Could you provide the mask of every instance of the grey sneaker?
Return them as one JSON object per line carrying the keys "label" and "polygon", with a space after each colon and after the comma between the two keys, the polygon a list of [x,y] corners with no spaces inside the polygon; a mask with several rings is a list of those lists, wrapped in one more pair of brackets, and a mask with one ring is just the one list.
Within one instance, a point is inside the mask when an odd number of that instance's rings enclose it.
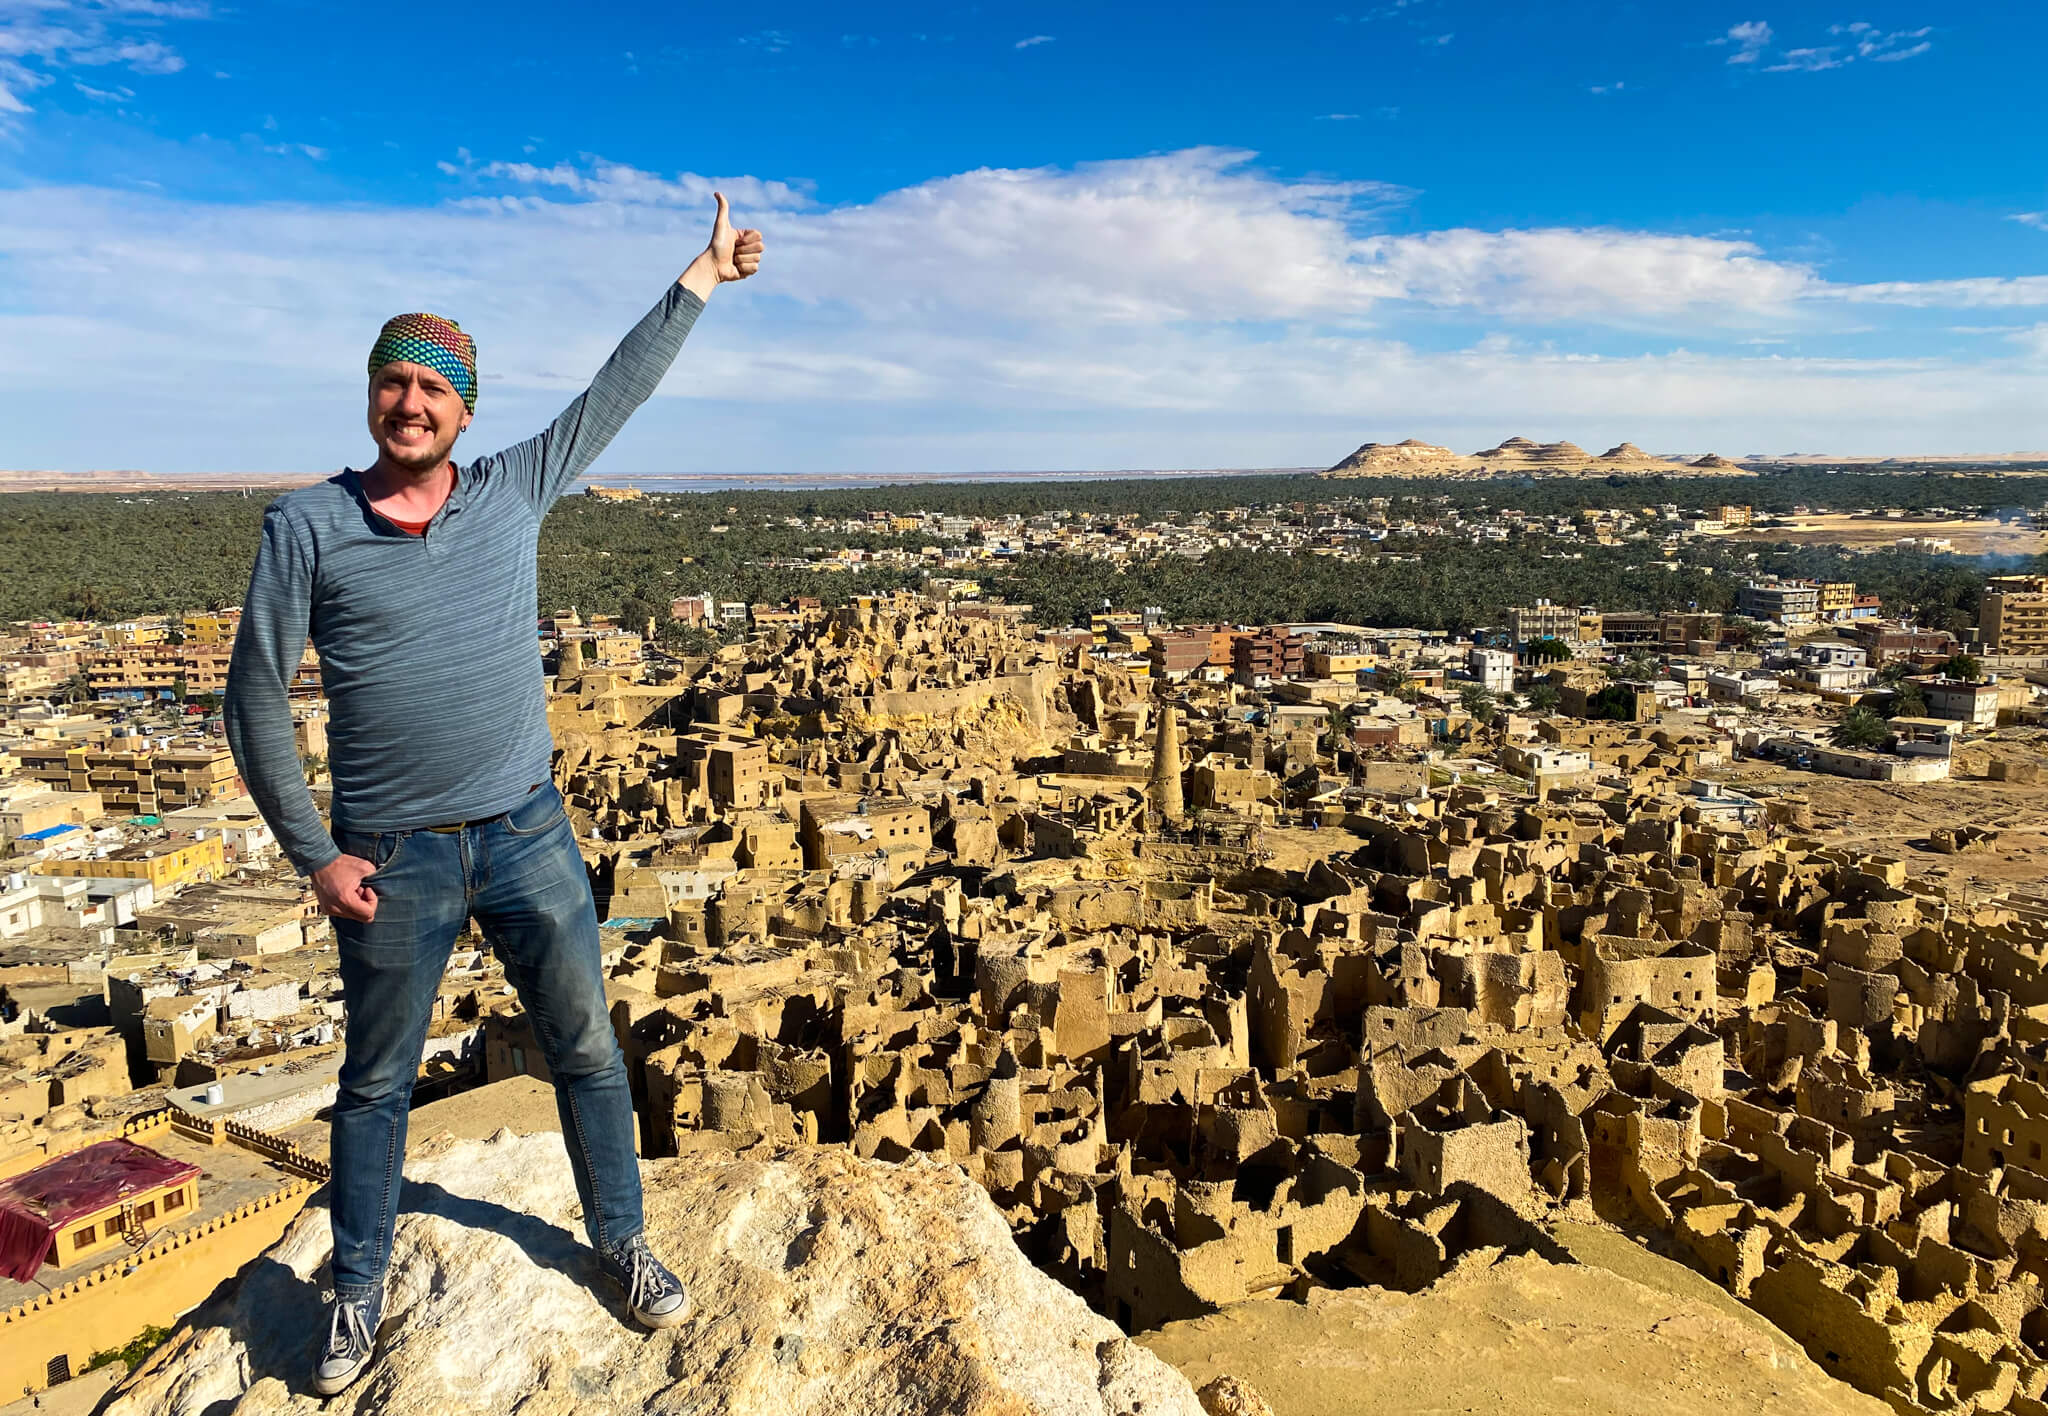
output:
{"label": "grey sneaker", "polygon": [[313,1381],[314,1390],[322,1396],[334,1396],[348,1387],[369,1368],[374,1352],[383,1299],[381,1292],[370,1297],[354,1299],[338,1299],[332,1304],[329,1333]]}
{"label": "grey sneaker", "polygon": [[643,1235],[635,1235],[600,1255],[600,1265],[606,1276],[623,1289],[634,1317],[647,1328],[660,1329],[679,1325],[690,1316],[691,1306],[685,1287],[651,1252]]}

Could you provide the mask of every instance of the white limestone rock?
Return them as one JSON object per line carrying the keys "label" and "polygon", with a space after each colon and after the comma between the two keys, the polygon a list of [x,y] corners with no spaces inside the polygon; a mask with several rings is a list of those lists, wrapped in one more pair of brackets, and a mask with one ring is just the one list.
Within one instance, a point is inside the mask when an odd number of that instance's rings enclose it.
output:
{"label": "white limestone rock", "polygon": [[324,1327],[320,1301],[330,1243],[326,1209],[309,1209],[271,1249],[213,1295],[121,1389],[105,1416],[267,1416],[271,1413],[376,1412],[383,1416],[571,1416],[711,1416],[926,1416],[1202,1416],[1189,1383],[1024,1259],[988,1196],[954,1167],[922,1159],[897,1167],[822,1148],[792,1148],[736,1158],[720,1151],[643,1163],[650,1241],[691,1288],[696,1314],[680,1328],[652,1335],[632,1326],[582,1240],[577,1200],[559,1136],[499,1134],[486,1141],[439,1141],[409,1162],[378,1366],[343,1397],[323,1403],[307,1383]]}

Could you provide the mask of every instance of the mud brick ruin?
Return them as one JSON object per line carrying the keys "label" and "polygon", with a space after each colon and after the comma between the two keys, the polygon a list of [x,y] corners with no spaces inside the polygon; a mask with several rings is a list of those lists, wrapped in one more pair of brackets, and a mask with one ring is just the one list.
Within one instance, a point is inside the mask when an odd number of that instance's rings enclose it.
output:
{"label": "mud brick ruin", "polygon": [[651,683],[565,655],[558,674],[559,779],[621,939],[612,984],[650,1154],[798,1139],[844,1145],[864,1156],[947,1155],[989,1190],[1034,1258],[1128,1327],[1146,1328],[1255,1296],[1364,1282],[1417,1290],[1459,1266],[1552,1246],[1539,1220],[1596,1214],[1673,1252],[1795,1336],[1828,1371],[1904,1411],[2048,1413],[2048,897],[1955,898],[1894,860],[1819,846],[1799,797],[1743,798],[1699,779],[1732,745],[1716,728],[1521,719],[1451,726],[1505,771],[1446,774],[1398,745],[1372,749],[1242,683],[1152,678],[999,617],[959,618],[902,596],[791,615],[768,636]]}

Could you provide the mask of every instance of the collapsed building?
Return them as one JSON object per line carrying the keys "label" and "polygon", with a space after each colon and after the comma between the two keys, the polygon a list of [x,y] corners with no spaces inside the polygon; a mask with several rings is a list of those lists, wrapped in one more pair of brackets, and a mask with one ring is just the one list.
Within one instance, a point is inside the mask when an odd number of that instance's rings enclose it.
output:
{"label": "collapsed building", "polygon": [[[1828,1371],[1904,1411],[2048,1413],[2048,898],[1959,899],[1893,861],[1819,844],[1802,801],[1733,795],[1702,778],[1726,748],[1714,735],[1643,723],[1544,724],[1494,778],[1446,776],[1231,683],[1154,684],[996,619],[955,619],[902,597],[819,611],[653,682],[565,662],[557,677],[558,775],[612,924],[627,931],[610,980],[648,1154],[789,1140],[844,1145],[867,1157],[947,1156],[987,1188],[1035,1259],[1128,1327],[1148,1327],[1249,1298],[1364,1282],[1413,1290],[1507,1252],[1555,1252],[1544,1218],[1598,1215],[1648,1235],[1796,1337]],[[486,1037],[520,1026],[503,1007],[485,1016]]]}

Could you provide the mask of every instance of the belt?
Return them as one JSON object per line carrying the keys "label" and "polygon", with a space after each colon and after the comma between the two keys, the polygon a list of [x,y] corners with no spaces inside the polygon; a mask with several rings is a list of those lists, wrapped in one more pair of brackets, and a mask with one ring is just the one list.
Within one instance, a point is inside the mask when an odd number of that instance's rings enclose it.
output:
{"label": "belt", "polygon": [[[511,808],[488,817],[429,826],[422,829],[441,834],[455,834],[467,828],[487,825],[504,819],[510,815]],[[532,784],[528,790],[528,795],[537,790],[540,784]]]}

